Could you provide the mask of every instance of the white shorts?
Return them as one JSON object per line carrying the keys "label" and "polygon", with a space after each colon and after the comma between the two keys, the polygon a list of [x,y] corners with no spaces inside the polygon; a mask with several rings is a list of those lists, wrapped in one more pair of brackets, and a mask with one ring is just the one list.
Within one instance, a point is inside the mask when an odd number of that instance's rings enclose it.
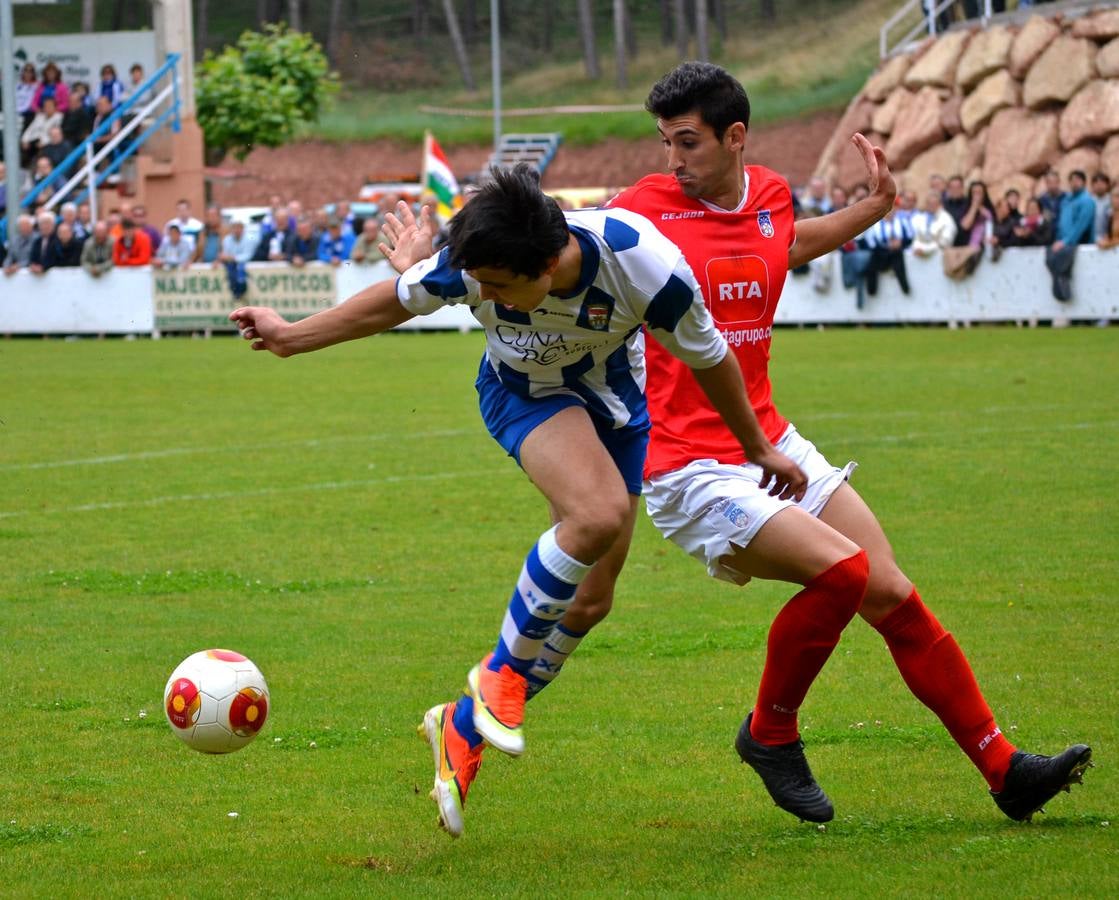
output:
{"label": "white shorts", "polygon": [[645,481],[643,492],[648,513],[660,533],[705,564],[710,575],[742,586],[750,578],[723,563],[736,547],[745,547],[772,516],[785,508],[795,505],[817,517],[839,485],[849,479],[857,464],[851,461],[842,469],[832,466],[814,445],[789,425],[775,447],[800,466],[808,478],[808,487],[802,501],[780,500],[759,487],[762,469],[754,464],[724,464],[711,459],[697,460],[680,469]]}

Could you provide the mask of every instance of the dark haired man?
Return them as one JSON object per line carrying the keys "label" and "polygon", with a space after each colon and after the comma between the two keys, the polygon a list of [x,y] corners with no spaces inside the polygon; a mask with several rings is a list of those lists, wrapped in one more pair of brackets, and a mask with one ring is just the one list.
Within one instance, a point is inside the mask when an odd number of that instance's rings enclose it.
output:
{"label": "dark haired man", "polygon": [[407,269],[399,279],[377,283],[334,308],[289,325],[272,309],[245,306],[230,314],[254,348],[284,357],[381,332],[448,304],[466,303],[486,331],[487,346],[476,384],[487,429],[548,499],[555,523],[529,552],[508,606],[495,649],[468,673],[469,690],[455,701],[429,709],[420,728],[434,751],[434,791],[442,826],[455,837],[463,831],[463,804],[482,757],[483,741],[513,756],[523,752],[522,722],[528,677],[582,582],[605,558],[608,572],[621,568],[634,524],[648,434],[642,325],[681,360],[759,469],[761,483],[782,497],[800,497],[804,473],[764,438],[747,399],[738,365],[711,321],[695,279],[679,251],[645,219],[622,210],[583,210],[565,214],[541,192],[535,172],[523,166],[494,176],[450,222],[448,245],[438,254]]}
{"label": "dark haired man", "polygon": [[[809,477],[809,488],[799,501],[760,492],[749,456],[733,444],[687,376],[653,339],[648,342],[649,398],[653,424],[646,468],[645,496],[650,515],[660,532],[706,564],[709,574],[741,585],[756,577],[804,585],[773,621],[757,703],[742,724],[735,744],[742,759],[756,769],[777,805],[807,820],[826,821],[834,816],[831,804],[810,773],[798,733],[797,708],[855,612],[881,633],[907,685],[939,718],[988,783],[998,807],[1013,819],[1027,818],[1088,766],[1091,750],[1080,744],[1053,758],[1019,753],[1001,733],[959,646],[928,609],[894,559],[888,539],[870,509],[847,482],[854,465],[835,468],[773,407],[768,371],[772,322],[786,272],[859,233],[890,209],[896,192],[882,152],[856,135],[872,184],[871,196],[838,213],[794,224],[788,184],[769,169],[743,165],[750,104],[739,82],[715,65],[688,62],[660,80],[647,100],[665,147],[670,175],[647,177],[610,203],[651,217],[661,232],[678,244],[700,281],[709,310],[740,361],[757,417],[770,441],[796,461]],[[604,613],[593,597],[578,597],[563,622],[584,630]]]}

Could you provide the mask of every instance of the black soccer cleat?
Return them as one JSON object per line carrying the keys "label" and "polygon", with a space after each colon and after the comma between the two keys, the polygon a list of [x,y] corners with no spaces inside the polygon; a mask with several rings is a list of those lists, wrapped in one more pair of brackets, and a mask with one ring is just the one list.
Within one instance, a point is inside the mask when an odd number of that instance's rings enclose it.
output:
{"label": "black soccer cleat", "polygon": [[1019,821],[1030,821],[1034,813],[1038,811],[1061,790],[1069,792],[1071,783],[1081,783],[1084,771],[1091,766],[1091,750],[1087,745],[1079,744],[1069,748],[1062,753],[1051,757],[1017,751],[1012,755],[1003,790],[999,792],[990,792],[997,806],[1010,818]]}
{"label": "black soccer cleat", "polygon": [[820,823],[832,821],[835,809],[812,775],[804,753],[804,743],[799,739],[790,743],[771,746],[758,743],[750,734],[751,711],[740,727],[735,743],[736,749],[743,762],[748,764],[758,773],[771,797],[777,806],[803,820]]}

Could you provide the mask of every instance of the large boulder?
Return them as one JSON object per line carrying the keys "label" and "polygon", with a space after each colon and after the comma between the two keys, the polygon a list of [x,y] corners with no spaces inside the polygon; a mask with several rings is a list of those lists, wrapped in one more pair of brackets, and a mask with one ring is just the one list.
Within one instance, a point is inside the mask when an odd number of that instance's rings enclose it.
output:
{"label": "large boulder", "polygon": [[981,32],[972,39],[960,59],[956,72],[955,80],[960,89],[966,92],[992,73],[1005,68],[1009,60],[1010,51],[1015,36],[1005,26],[995,26]]}
{"label": "large boulder", "polygon": [[1109,10],[1102,10],[1090,15],[1079,18],[1073,22],[1071,31],[1074,36],[1100,40],[1110,39],[1119,36],[1119,8]]}
{"label": "large boulder", "polygon": [[[848,138],[839,149],[831,173],[831,183],[838,185],[850,192],[856,185],[867,183],[867,174],[866,167],[861,155]],[[872,132],[865,135],[872,145],[880,146],[885,142],[885,137]]]}
{"label": "large boulder", "polygon": [[941,112],[941,126],[947,135],[953,137],[963,132],[963,126],[961,121],[960,112],[963,101],[962,94],[955,93],[942,103]]}
{"label": "large boulder", "polygon": [[863,92],[867,98],[876,103],[880,103],[901,84],[904,77],[910,66],[910,55],[900,55],[891,58],[869,79]]}
{"label": "large boulder", "polygon": [[1119,182],[1119,133],[1109,138],[1102,151],[1100,157],[1100,169],[1104,172],[1111,178],[1113,182]]}
{"label": "large boulder", "polygon": [[1030,69],[1024,83],[1023,99],[1026,106],[1034,110],[1052,102],[1065,103],[1095,75],[1096,45],[1089,40],[1063,35],[1054,40]]}
{"label": "large boulder", "polygon": [[1016,35],[1011,48],[1009,60],[1009,69],[1012,75],[1019,80],[1023,79],[1033,64],[1054,39],[1061,33],[1060,26],[1041,16],[1033,15]]}
{"label": "large boulder", "polygon": [[984,154],[983,178],[989,183],[1019,172],[1036,175],[1045,171],[1059,152],[1058,117],[1052,113],[1034,113],[1021,108],[1008,108],[996,113],[989,128]]}
{"label": "large boulder", "polygon": [[870,130],[871,116],[877,105],[861,94],[851,102],[837,126],[823,152],[817,165],[815,173],[829,183],[837,183],[836,178],[837,159],[844,146],[849,143],[851,136],[857,132],[866,133]]}
{"label": "large boulder", "polygon": [[1119,133],[1119,79],[1093,81],[1075,95],[1061,114],[1059,134],[1062,146],[1068,150],[1088,141],[1103,141],[1113,134]]}
{"label": "large boulder", "polygon": [[1020,99],[1020,90],[1018,84],[1004,68],[987,77],[963,102],[960,111],[960,121],[965,132],[970,135],[974,134],[1000,109],[1019,105]]}
{"label": "large boulder", "polygon": [[871,118],[871,128],[876,132],[887,135],[892,132],[900,109],[913,99],[913,94],[903,87],[897,87],[889,96],[884,103],[876,107]]}
{"label": "large boulder", "polygon": [[1088,179],[1096,172],[1100,170],[1100,159],[1101,155],[1099,149],[1088,147],[1079,147],[1067,153],[1056,161],[1053,167],[1060,173],[1062,185],[1068,186],[1068,176],[1072,171],[1083,171]]}
{"label": "large boulder", "polygon": [[906,87],[916,89],[933,86],[950,88],[954,86],[956,68],[970,37],[970,33],[965,31],[954,31],[941,36],[924,55],[911,66],[905,75],[903,82]]}
{"label": "large boulder", "polygon": [[902,179],[905,189],[917,191],[920,198],[927,187],[929,177],[935,173],[947,178],[953,175],[964,175],[971,167],[971,151],[968,138],[961,133],[949,141],[940,143],[917,156],[910,164]]}
{"label": "large boulder", "polygon": [[886,148],[887,158],[891,166],[903,169],[920,153],[944,139],[945,135],[940,123],[942,102],[939,91],[931,86],[920,89],[914,98],[901,109],[894,124],[894,128]]}
{"label": "large boulder", "polygon": [[1119,37],[1104,46],[1097,55],[1096,60],[1097,72],[1101,78],[1112,78],[1119,77]]}

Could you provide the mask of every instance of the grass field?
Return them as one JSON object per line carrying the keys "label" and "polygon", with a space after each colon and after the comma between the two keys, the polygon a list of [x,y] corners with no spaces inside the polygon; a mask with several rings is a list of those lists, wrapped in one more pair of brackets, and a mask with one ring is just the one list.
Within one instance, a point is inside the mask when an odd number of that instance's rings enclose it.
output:
{"label": "grass field", "polygon": [[[1114,765],[1119,728],[1115,665],[1119,357],[1114,329],[1020,329],[779,331],[774,343],[779,405],[835,461],[860,460],[855,484],[878,512],[907,571],[968,653],[1004,730],[1025,749],[1052,753],[1079,739],[1093,744],[1098,767],[1030,826],[1003,819],[963,755],[903,686],[877,634],[854,622],[808,698],[801,721],[814,770],[837,806],[837,820],[821,831],[775,809],[731,745],[757,684],[767,625],[790,589],[758,583],[743,591],[713,581],[641,520],[614,614],[586,641],[560,680],[528,709],[528,753],[516,762],[491,753],[469,798],[466,836],[454,843],[434,827],[429,750],[413,733],[425,707],[453,693],[493,639],[522,555],[547,524],[542,501],[481,428],[471,388],[480,335],[391,335],[286,362],[251,353],[233,341],[0,341],[0,896],[25,897],[692,895],[722,896],[1113,897],[1119,894],[1119,786]],[[160,708],[165,678],[186,654],[210,645],[237,648],[259,663],[272,687],[273,715],[257,743],[225,758],[195,755],[172,736]]]}

